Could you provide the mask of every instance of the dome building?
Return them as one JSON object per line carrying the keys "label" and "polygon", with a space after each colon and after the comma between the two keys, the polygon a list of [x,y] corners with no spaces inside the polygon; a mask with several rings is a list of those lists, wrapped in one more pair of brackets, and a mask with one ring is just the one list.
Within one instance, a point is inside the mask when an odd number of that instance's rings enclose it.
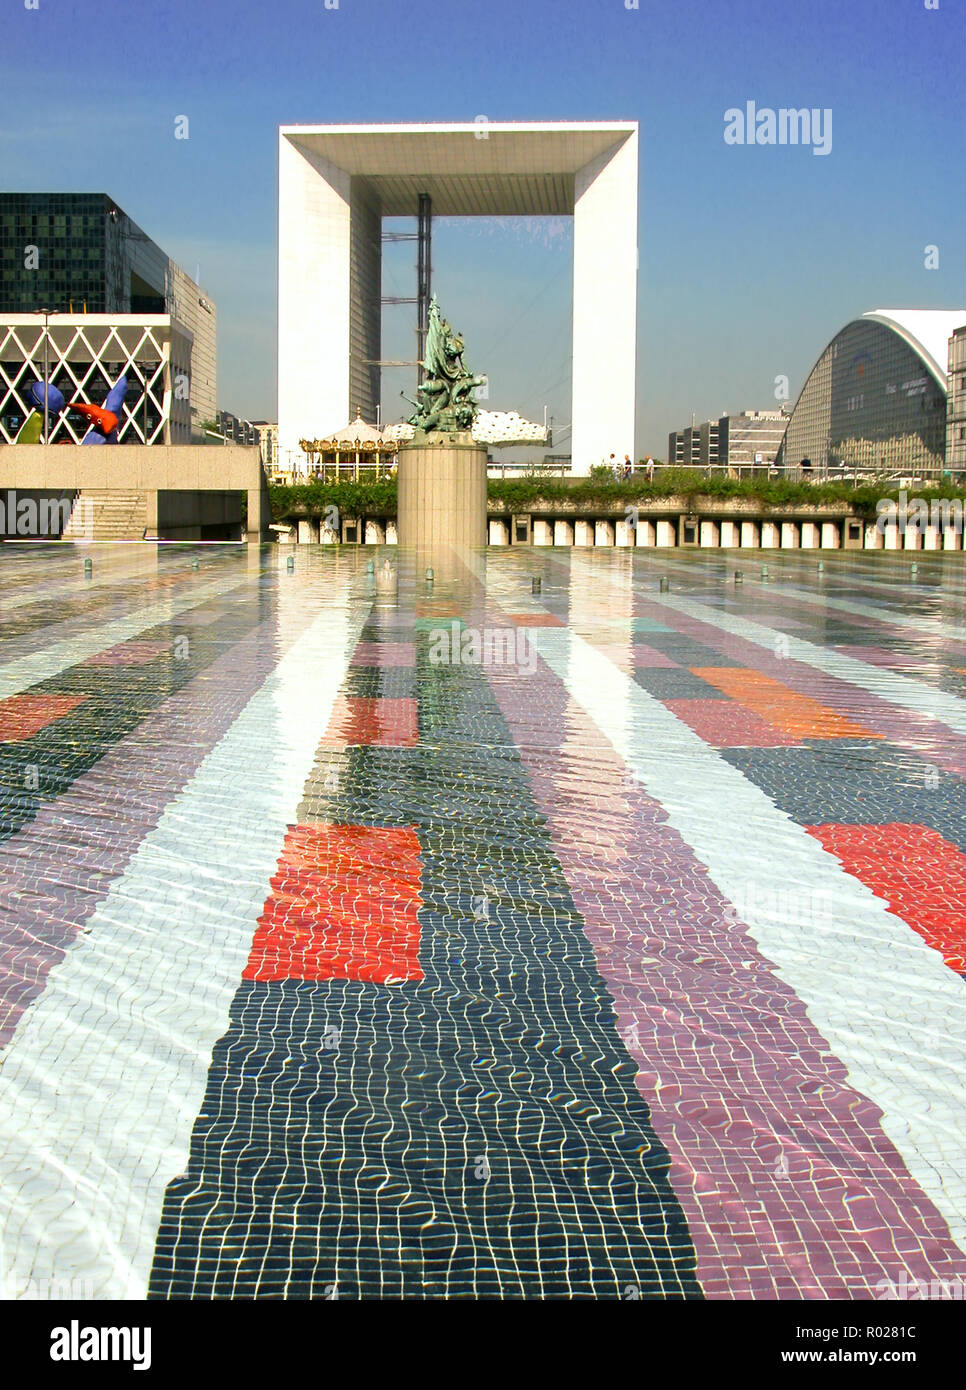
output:
{"label": "dome building", "polygon": [[778,462],[790,471],[800,467],[814,476],[838,476],[859,473],[916,477],[941,476],[946,464],[947,384],[948,343],[955,329],[966,322],[966,310],[873,310],[848,323],[830,342],[811,371],[790,418]]}

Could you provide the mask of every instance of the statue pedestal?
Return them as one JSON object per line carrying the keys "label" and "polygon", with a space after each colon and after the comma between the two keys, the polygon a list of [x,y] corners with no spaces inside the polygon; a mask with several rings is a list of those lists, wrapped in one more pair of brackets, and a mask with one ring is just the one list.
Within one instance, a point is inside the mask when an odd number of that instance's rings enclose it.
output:
{"label": "statue pedestal", "polygon": [[398,457],[398,542],[400,546],[426,553],[427,557],[444,549],[483,549],[487,540],[487,507],[486,448],[474,442],[470,433],[438,434],[417,432],[413,442],[400,447]]}

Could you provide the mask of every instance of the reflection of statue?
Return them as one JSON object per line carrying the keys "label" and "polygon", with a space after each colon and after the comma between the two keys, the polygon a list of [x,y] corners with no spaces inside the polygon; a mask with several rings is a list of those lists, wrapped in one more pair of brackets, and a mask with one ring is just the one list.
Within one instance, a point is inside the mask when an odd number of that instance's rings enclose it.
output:
{"label": "reflection of statue", "polygon": [[422,364],[427,378],[418,388],[419,400],[409,422],[423,432],[453,433],[471,430],[477,413],[473,391],[485,383],[485,378],[471,374],[463,363],[464,342],[440,313],[435,295],[430,304],[426,354]]}

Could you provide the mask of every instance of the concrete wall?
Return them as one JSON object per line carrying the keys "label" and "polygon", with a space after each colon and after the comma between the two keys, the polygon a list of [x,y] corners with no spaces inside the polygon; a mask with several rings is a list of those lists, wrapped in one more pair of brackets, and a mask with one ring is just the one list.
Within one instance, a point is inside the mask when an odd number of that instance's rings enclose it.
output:
{"label": "concrete wall", "polygon": [[341,423],[346,424],[359,410],[366,421],[375,422],[380,398],[380,368],[372,364],[381,358],[381,327],[382,225],[379,204],[367,191],[364,179],[352,178],[350,205],[350,309],[349,366],[350,412]]}
{"label": "concrete wall", "polygon": [[117,490],[143,493],[147,500],[147,537],[157,536],[159,523],[158,493],[246,493],[248,510],[248,540],[258,539],[268,529],[269,511],[267,488],[258,448],[253,446],[53,446],[11,446],[0,449],[0,489],[38,489],[54,491]]}

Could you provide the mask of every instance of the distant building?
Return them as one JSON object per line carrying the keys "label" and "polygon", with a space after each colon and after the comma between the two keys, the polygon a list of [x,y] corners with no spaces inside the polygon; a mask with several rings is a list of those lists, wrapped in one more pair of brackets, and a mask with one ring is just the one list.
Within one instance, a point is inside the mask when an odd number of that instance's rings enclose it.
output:
{"label": "distant building", "polygon": [[947,459],[947,437],[960,448],[959,428],[963,425],[962,368],[954,367],[951,374],[955,389],[951,403],[947,403],[947,368],[952,350],[956,363],[962,362],[959,330],[966,324],[966,310],[899,310],[873,310],[845,325],[822,352],[795,405],[785,437],[782,462],[791,469],[808,459],[813,477],[830,473],[938,476],[951,464]]}
{"label": "distant building", "polygon": [[219,411],[217,417],[219,434],[223,437],[224,442],[245,445],[258,445],[260,441],[258,430],[252,422],[242,419],[227,411]]}
{"label": "distant building", "polygon": [[256,420],[250,422],[258,434],[262,453],[262,460],[265,468],[274,470],[278,468],[278,423],[261,420]]}
{"label": "distant building", "polygon": [[954,331],[948,342],[947,401],[946,468],[955,473],[966,473],[966,323]]}
{"label": "distant building", "polygon": [[719,459],[730,467],[753,465],[770,466],[775,463],[790,417],[780,410],[763,411],[745,411],[735,415],[724,415],[718,422]]}
{"label": "distant building", "polygon": [[[16,357],[16,343],[4,330],[22,316],[46,309],[84,327],[93,371],[85,380],[85,399],[97,405],[109,388],[100,363],[125,366],[117,343],[102,345],[100,329],[113,324],[132,328],[139,323],[172,335],[189,344],[181,378],[171,377],[172,401],[186,401],[190,437],[201,438],[202,422],[214,417],[217,407],[216,346],[216,309],[209,295],[104,193],[0,193],[0,364],[7,379],[0,376],[0,418],[24,407],[15,390],[25,363]],[[149,367],[154,360],[156,344],[149,343],[143,355],[135,344],[132,360]],[[76,393],[68,372],[54,382],[72,396]],[[131,442],[122,425],[120,440]],[[61,356],[58,369],[64,372],[65,359]]]}
{"label": "distant building", "polygon": [[724,415],[717,420],[710,420],[669,433],[667,462],[683,466],[707,468],[713,467],[768,466],[774,463],[789,418],[780,411],[745,411],[735,415]]}

